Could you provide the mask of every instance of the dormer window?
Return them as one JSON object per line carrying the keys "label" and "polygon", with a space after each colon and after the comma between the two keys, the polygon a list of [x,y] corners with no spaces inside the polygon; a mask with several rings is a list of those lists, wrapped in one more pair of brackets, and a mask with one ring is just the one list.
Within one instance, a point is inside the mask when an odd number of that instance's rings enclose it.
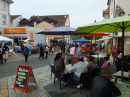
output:
{"label": "dormer window", "polygon": [[2,2],[2,10],[6,10],[7,8],[7,3],[3,1]]}

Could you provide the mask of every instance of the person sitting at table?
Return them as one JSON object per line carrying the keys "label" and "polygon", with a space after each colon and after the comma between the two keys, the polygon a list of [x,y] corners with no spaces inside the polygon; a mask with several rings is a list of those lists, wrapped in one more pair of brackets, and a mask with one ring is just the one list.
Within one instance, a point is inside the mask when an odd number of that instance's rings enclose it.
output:
{"label": "person sitting at table", "polygon": [[80,77],[81,73],[83,73],[87,72],[86,64],[85,63],[83,59],[84,58],[77,58],[77,61],[79,61],[75,64],[73,66],[70,71],[74,73],[73,78],[73,79],[77,85],[77,88],[80,88],[80,85],[82,89],[83,86],[80,82]]}
{"label": "person sitting at table", "polygon": [[110,81],[112,77],[112,71],[107,67],[108,68],[103,68],[101,72],[101,76],[97,76],[94,78],[92,87],[90,92],[90,96],[88,97],[112,97],[112,93],[113,94],[116,96],[120,96],[121,94],[120,90],[116,87],[112,81]]}
{"label": "person sitting at table", "polygon": [[75,64],[79,61],[77,61],[78,56],[77,58],[76,56],[72,59],[71,64]]}
{"label": "person sitting at table", "polygon": [[86,59],[87,63],[88,61],[87,67],[88,71],[92,71],[95,67],[96,69],[96,67],[93,57],[89,56],[87,56]]}
{"label": "person sitting at table", "polygon": [[70,77],[70,74],[69,73],[65,71],[65,65],[64,58],[59,58],[55,67],[55,69],[60,71],[61,73],[62,79],[63,79],[62,83],[65,85],[69,84],[67,82],[67,81]]}
{"label": "person sitting at table", "polygon": [[107,60],[105,61],[104,62],[101,68],[105,68],[110,66],[109,58],[105,57],[107,58],[103,58]]}
{"label": "person sitting at table", "polygon": [[62,58],[62,53],[57,53],[54,59],[54,65],[55,67],[59,58]]}

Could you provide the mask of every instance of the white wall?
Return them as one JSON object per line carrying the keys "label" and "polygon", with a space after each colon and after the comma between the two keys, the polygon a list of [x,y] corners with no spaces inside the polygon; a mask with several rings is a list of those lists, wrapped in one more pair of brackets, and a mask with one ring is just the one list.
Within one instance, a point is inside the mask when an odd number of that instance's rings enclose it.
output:
{"label": "white wall", "polygon": [[46,35],[36,34],[34,36],[34,41],[35,39],[36,43],[41,43],[45,44],[46,43],[45,36]]}
{"label": "white wall", "polygon": [[19,26],[19,22],[24,18],[21,16],[18,17],[12,21],[12,27],[18,27]]}
{"label": "white wall", "polygon": [[[35,33],[37,33],[44,30],[45,29],[31,27],[17,27],[18,28],[26,28],[26,33],[24,34],[4,34],[4,27],[0,27],[0,33],[1,31],[3,36],[12,37],[10,38],[15,37],[20,37],[24,38],[25,37],[26,39],[26,36],[29,40],[30,36],[30,33],[34,33],[34,39],[38,44],[38,42],[45,43],[45,35],[37,34]],[[13,28],[13,27],[12,26],[12,28]],[[15,27],[15,28],[16,28],[16,27]]]}
{"label": "white wall", "polygon": [[110,18],[113,18],[114,14],[114,2],[115,1],[111,0],[110,9]]}
{"label": "white wall", "polygon": [[[119,14],[120,11],[117,10],[117,6],[119,6],[125,13],[126,14],[130,14],[130,9],[129,11],[130,7],[130,0],[115,0],[115,13],[116,11],[115,15],[116,17],[118,13]],[[110,9],[110,18],[113,18],[114,12],[114,0],[111,0]]]}
{"label": "white wall", "polygon": [[[0,0],[0,27],[9,27],[10,23],[10,4],[8,3],[6,3],[6,10],[2,10],[2,1],[3,1],[5,0]],[[6,25],[3,25],[2,20],[2,15],[5,15],[7,19],[6,21],[7,21]]]}
{"label": "white wall", "polygon": [[130,14],[130,0],[116,0],[116,5],[120,7],[125,13],[126,14]]}

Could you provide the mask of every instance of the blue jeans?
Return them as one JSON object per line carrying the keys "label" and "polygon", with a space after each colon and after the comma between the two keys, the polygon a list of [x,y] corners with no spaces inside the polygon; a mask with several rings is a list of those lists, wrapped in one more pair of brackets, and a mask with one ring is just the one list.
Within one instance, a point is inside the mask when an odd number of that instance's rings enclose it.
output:
{"label": "blue jeans", "polygon": [[73,75],[73,81],[78,85],[80,85],[80,78],[79,78],[75,75]]}
{"label": "blue jeans", "polygon": [[31,51],[29,51],[29,55],[31,55]]}

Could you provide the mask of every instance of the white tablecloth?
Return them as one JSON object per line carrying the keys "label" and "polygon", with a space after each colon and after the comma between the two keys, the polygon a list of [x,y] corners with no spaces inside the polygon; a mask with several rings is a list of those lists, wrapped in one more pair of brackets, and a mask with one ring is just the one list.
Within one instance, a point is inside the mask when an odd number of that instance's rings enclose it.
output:
{"label": "white tablecloth", "polygon": [[71,71],[72,65],[70,64],[66,65],[65,66],[65,73],[66,73]]}
{"label": "white tablecloth", "polygon": [[[113,75],[117,76],[121,76],[121,71],[119,71],[113,74]],[[129,77],[129,76],[128,72],[125,72],[125,70],[123,76],[125,77]]]}
{"label": "white tablecloth", "polygon": [[[121,92],[121,96],[118,96],[119,97],[130,97],[130,84],[120,81],[117,81],[116,87],[117,86]],[[117,97],[117,96],[116,96],[116,97]]]}
{"label": "white tablecloth", "polygon": [[95,58],[99,58],[104,57],[103,55],[90,55]]}

